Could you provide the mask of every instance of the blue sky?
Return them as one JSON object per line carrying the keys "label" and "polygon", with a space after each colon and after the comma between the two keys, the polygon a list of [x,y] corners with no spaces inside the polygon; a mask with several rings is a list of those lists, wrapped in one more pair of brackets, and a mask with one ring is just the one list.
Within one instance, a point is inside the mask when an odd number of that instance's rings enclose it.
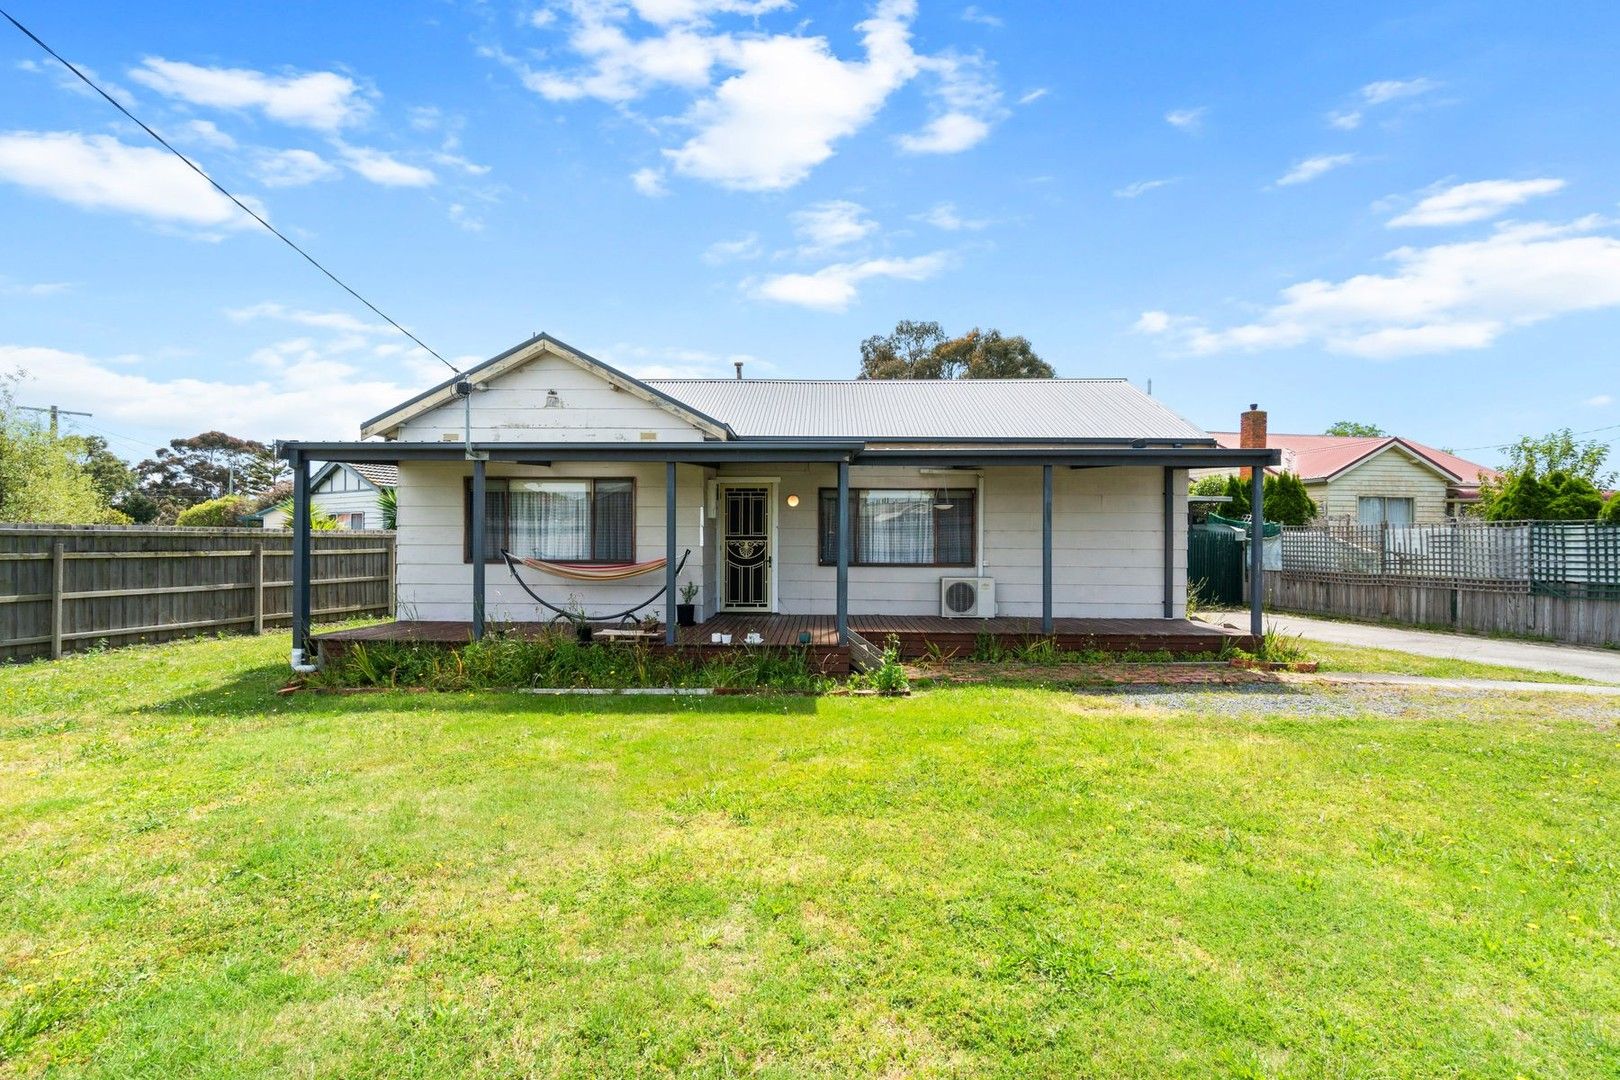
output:
{"label": "blue sky", "polygon": [[[740,356],[752,375],[850,377],[862,338],[910,317],[1025,334],[1063,376],[1129,376],[1208,429],[1230,428],[1250,400],[1270,408],[1273,430],[1316,431],[1337,418],[1365,419],[1431,444],[1469,449],[1563,426],[1620,435],[1620,151],[1620,9],[1611,4],[1099,4],[666,0],[357,4],[9,3],[8,9],[394,317],[458,364],[484,358],[541,329],[637,373],[727,375]],[[18,400],[84,410],[123,454],[213,426],[254,437],[355,438],[358,421],[439,378],[444,370],[280,246],[6,26],[0,40],[0,367],[27,372]]]}

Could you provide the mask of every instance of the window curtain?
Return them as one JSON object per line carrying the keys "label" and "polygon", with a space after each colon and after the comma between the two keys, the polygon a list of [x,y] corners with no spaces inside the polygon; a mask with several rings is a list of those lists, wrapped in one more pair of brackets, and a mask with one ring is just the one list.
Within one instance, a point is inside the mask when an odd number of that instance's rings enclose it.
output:
{"label": "window curtain", "polygon": [[509,513],[511,548],[518,556],[567,561],[582,561],[591,559],[590,539],[591,521],[588,483],[575,481],[520,481],[513,484]]}
{"label": "window curtain", "polygon": [[934,562],[933,494],[927,491],[909,490],[864,490],[859,493],[857,516],[857,560],[864,563],[889,564],[926,564]]}
{"label": "window curtain", "polygon": [[[970,489],[951,491],[851,489],[852,564],[969,566],[974,560],[976,517],[975,492]],[[824,566],[837,563],[837,512],[836,491],[823,489],[820,498],[819,533],[819,560]],[[948,504],[945,508],[936,507],[936,501]]]}

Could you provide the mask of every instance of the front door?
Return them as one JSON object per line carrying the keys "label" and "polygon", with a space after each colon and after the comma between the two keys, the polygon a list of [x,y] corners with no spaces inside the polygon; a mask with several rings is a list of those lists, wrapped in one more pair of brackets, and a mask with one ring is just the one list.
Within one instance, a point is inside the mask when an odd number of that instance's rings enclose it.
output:
{"label": "front door", "polygon": [[723,530],[721,605],[727,611],[769,611],[772,606],[772,551],[771,488],[766,485],[721,487],[720,494]]}

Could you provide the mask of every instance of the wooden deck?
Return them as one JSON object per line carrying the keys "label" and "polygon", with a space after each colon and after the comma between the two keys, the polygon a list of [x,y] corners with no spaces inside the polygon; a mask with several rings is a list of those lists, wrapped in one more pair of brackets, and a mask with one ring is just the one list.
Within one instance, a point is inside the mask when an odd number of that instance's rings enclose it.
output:
{"label": "wooden deck", "polygon": [[[696,626],[678,628],[677,648],[699,655],[721,654],[743,646],[750,631],[760,634],[762,648],[806,647],[813,661],[828,674],[846,674],[849,669],[849,650],[837,644],[834,616],[722,613]],[[1075,650],[1098,649],[1110,652],[1163,650],[1180,655],[1216,652],[1229,642],[1248,649],[1254,643],[1246,633],[1184,619],[1081,619],[1055,619],[1053,637],[1061,648]],[[852,615],[850,629],[881,648],[893,635],[903,658],[914,659],[927,655],[931,645],[946,654],[967,657],[981,635],[990,634],[1009,647],[1042,638],[1039,618],[948,619],[932,616]],[[399,621],[313,635],[318,648],[341,648],[352,642],[378,641],[456,644],[471,640],[471,625],[466,622]],[[550,623],[489,624],[490,631],[533,636],[555,625]],[[731,645],[714,644],[712,634],[731,634]],[[648,644],[664,648],[661,637]]]}

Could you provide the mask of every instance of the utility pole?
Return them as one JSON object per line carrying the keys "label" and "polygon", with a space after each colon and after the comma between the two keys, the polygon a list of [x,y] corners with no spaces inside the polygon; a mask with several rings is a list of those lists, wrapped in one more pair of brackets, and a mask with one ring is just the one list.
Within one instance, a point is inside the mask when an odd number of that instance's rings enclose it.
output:
{"label": "utility pole", "polygon": [[91,417],[93,413],[61,409],[57,404],[46,407],[18,406],[23,410],[49,414],[49,425],[52,438],[58,437],[60,416],[74,416]]}

